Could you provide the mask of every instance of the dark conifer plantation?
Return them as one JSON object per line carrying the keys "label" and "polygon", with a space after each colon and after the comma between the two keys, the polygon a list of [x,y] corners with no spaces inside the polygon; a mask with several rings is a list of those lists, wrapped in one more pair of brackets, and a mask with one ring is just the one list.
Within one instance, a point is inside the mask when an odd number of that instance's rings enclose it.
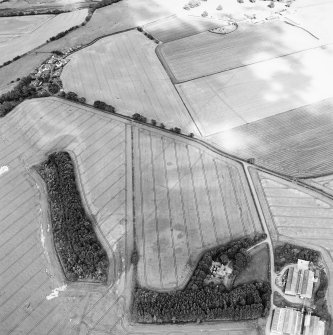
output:
{"label": "dark conifer plantation", "polygon": [[91,223],[84,210],[76,184],[74,166],[70,156],[67,152],[58,152],[50,155],[47,161],[43,162],[37,169],[47,185],[53,236],[55,248],[63,268],[66,278],[71,281],[82,280],[86,280],[106,282],[107,278],[108,264],[109,266],[107,255],[98,239]]}

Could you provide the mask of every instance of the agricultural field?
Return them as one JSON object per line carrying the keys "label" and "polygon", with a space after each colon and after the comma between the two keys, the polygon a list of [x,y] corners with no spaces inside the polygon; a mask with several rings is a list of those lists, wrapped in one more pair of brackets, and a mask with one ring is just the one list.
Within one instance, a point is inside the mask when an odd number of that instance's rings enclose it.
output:
{"label": "agricultural field", "polygon": [[88,44],[98,38],[129,29],[144,25],[149,23],[172,15],[172,12],[163,5],[156,2],[158,1],[162,2],[162,0],[121,0],[121,1],[105,7],[97,9],[94,13],[91,19],[86,25],[72,32],[61,39],[48,44],[40,48],[40,51],[51,51],[55,49],[60,49],[72,47],[76,45]]}
{"label": "agricultural field", "polygon": [[[2,207],[1,216],[1,260],[0,289],[2,293],[0,298],[2,332],[13,334],[34,334],[38,335],[53,334],[74,334],[79,329],[87,327],[96,330],[105,327],[102,319],[105,316],[109,325],[118,321],[124,310],[125,297],[116,283],[125,287],[130,279],[129,256],[132,246],[131,190],[131,179],[128,175],[127,162],[130,158],[128,130],[125,123],[109,116],[107,117],[90,109],[56,99],[27,100],[2,121],[0,130],[1,134],[0,150],[1,164],[0,182],[1,186],[0,194]],[[83,285],[66,283],[59,268],[50,238],[50,231],[48,223],[45,185],[31,167],[44,160],[48,153],[56,150],[67,150],[74,155],[83,203],[97,222],[96,231],[109,256],[111,281],[108,286]]]}
{"label": "agricultural field", "polygon": [[156,44],[141,33],[135,30],[105,38],[71,56],[69,64],[65,67],[61,77],[65,91],[73,91],[86,98],[88,103],[92,103],[96,100],[101,100],[116,107],[122,114],[131,115],[135,113],[140,113],[148,118],[163,122],[170,127],[179,127],[185,132],[197,132],[192,120],[154,52]]}
{"label": "agricultural field", "polygon": [[0,17],[0,37],[6,36],[28,34],[34,31],[40,26],[55,17],[55,15],[34,15],[30,16],[6,17]]}
{"label": "agricultural field", "polygon": [[[127,333],[138,334],[151,333],[152,327],[130,325],[127,315],[133,278],[130,257],[133,244],[132,213],[136,215],[135,225],[137,246],[141,257],[137,267],[148,267],[147,277],[155,285],[154,278],[160,278],[159,267],[153,273],[150,263],[156,261],[156,239],[159,238],[160,259],[164,267],[168,265],[171,275],[162,270],[168,281],[163,281],[165,287],[174,288],[188,275],[198,256],[207,247],[262,230],[241,166],[211,153],[207,150],[184,139],[157,130],[151,131],[143,126],[134,125],[132,141],[130,122],[113,115],[105,114],[90,108],[54,98],[26,100],[3,119],[1,126],[0,157],[1,161],[0,178],[0,196],[4,209],[1,213],[1,258],[0,290],[4,292],[0,298],[2,329],[15,335],[23,332],[36,335],[55,334],[76,334],[84,331],[92,334]],[[65,282],[54,253],[48,221],[48,208],[45,185],[32,167],[43,161],[49,153],[61,150],[70,152],[75,164],[79,189],[84,205],[96,222],[96,232],[107,252],[110,260],[110,282],[105,286]],[[208,325],[212,334],[223,333],[234,335],[246,334],[257,335],[257,321]],[[208,326],[204,324],[183,326],[172,325],[163,327],[160,334],[205,332]],[[132,206],[132,191],[133,187],[135,200],[134,213]],[[132,156],[135,176],[132,186]],[[142,236],[142,230],[148,235]]]}
{"label": "agricultural field", "polygon": [[201,18],[197,18],[182,16],[171,16],[166,18],[158,20],[143,26],[144,31],[148,32],[155,38],[164,43],[183,38],[197,34],[208,30],[216,27],[220,25],[220,21],[216,20],[209,20]]}
{"label": "agricultural field", "polygon": [[[22,35],[18,38],[11,39],[6,43],[0,43],[0,64],[13,59],[15,57],[26,53],[45,43],[50,38],[74,26],[79,25],[83,22],[88,13],[88,9],[83,9],[68,13],[60,14],[49,20],[44,21],[37,29],[33,30],[29,33]],[[13,25],[17,25],[16,21],[16,17],[12,18],[7,18],[4,20],[14,20]]]}
{"label": "agricultural field", "polygon": [[244,67],[180,84],[176,86],[192,116],[203,136],[207,136],[209,140],[223,146],[224,135],[223,131],[266,118],[320,101],[333,96],[330,88],[333,83],[332,47],[328,46],[324,49],[318,48]]}
{"label": "agricultural field", "polygon": [[329,174],[331,175],[325,175],[320,177],[314,178],[303,179],[302,181],[305,183],[315,187],[331,195],[333,195],[333,175]]}
{"label": "agricultural field", "polygon": [[[0,69],[0,77],[5,85],[18,77],[23,77],[30,73],[43,62],[38,60],[48,55],[54,50],[64,50],[84,44],[88,44],[97,39],[103,36],[139,26],[163,17],[173,14],[162,6],[157,5],[154,0],[123,0],[119,2],[96,10],[90,21],[85,26],[81,26],[60,39],[43,45],[35,50],[39,53],[26,55],[21,59]],[[19,62],[19,65],[15,64]]]}
{"label": "agricultural field", "polygon": [[0,12],[5,12],[10,9],[10,10],[23,11],[29,11],[33,10],[37,12],[41,10],[75,10],[83,7],[87,7],[91,4],[95,3],[97,1],[85,0],[31,0],[27,1],[17,0],[11,0],[7,1],[0,1]]}
{"label": "agricultural field", "polygon": [[[259,172],[252,168],[249,169],[254,182],[270,233],[274,243],[278,241],[294,243],[295,244],[320,251],[323,257],[323,260],[329,272],[328,277],[331,278],[333,274],[333,246],[332,242],[333,234],[333,228],[332,224],[333,214],[333,201],[325,196],[298,185],[263,172]],[[327,296],[331,311],[333,306],[333,282],[330,281]]]}
{"label": "agricultural field", "polygon": [[320,42],[311,35],[300,29],[287,24],[281,21],[274,21],[272,22],[256,25],[246,23],[239,25],[238,29],[229,34],[223,35],[206,32],[160,45],[157,50],[161,60],[165,67],[170,73],[176,83],[187,81],[252,64],[279,57],[320,45]]}
{"label": "agricultural field", "polygon": [[224,150],[235,155],[245,158],[255,158],[255,163],[278,172],[295,177],[307,177],[332,173],[332,160],[333,154],[332,147],[333,133],[332,128],[333,120],[332,116],[333,102],[333,98],[329,98],[313,104],[263,119],[255,122],[231,129],[208,138],[216,143]]}
{"label": "agricultural field", "polygon": [[138,265],[138,282],[145,287],[156,290],[163,290],[184,286],[200,254],[207,248],[258,232],[263,232],[243,170],[239,164],[210,153],[209,151],[188,142],[181,142],[172,137],[162,136],[158,133],[139,129],[134,135],[134,143],[135,161],[134,172],[137,177],[135,183],[135,202],[137,246],[140,257]]}
{"label": "agricultural field", "polygon": [[44,62],[53,54],[49,53],[31,53],[4,67],[0,68],[0,79],[1,77],[0,86],[0,90],[1,94],[5,93],[12,89],[14,85],[13,85],[12,81],[16,82],[17,78],[21,78],[27,76],[36,68],[37,68]]}

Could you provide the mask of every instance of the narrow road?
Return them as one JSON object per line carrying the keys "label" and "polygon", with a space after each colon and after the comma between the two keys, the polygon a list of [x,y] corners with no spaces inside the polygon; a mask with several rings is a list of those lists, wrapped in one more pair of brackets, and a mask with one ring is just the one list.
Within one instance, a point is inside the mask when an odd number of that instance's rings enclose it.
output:
{"label": "narrow road", "polygon": [[264,231],[267,237],[263,242],[267,242],[269,246],[270,262],[270,269],[271,287],[272,291],[271,298],[271,306],[270,311],[266,325],[265,335],[270,335],[270,327],[272,314],[273,300],[273,294],[275,286],[275,282],[274,259],[274,255],[272,242],[266,221],[259,201],[253,181],[251,175],[249,171],[249,166],[252,166],[244,162],[243,162],[244,171],[250,187],[256,207],[257,207],[258,213],[264,229]]}

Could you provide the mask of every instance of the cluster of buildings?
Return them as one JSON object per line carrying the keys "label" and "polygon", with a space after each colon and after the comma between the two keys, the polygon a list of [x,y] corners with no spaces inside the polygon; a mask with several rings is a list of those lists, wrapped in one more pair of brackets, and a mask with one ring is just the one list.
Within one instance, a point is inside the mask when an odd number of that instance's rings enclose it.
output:
{"label": "cluster of buildings", "polygon": [[47,81],[51,78],[59,78],[61,74],[62,69],[69,61],[69,59],[66,59],[62,56],[58,56],[52,55],[52,57],[51,58],[47,60],[47,62],[42,64],[33,74],[35,78],[35,80],[32,84],[36,87],[40,87],[43,83]]}
{"label": "cluster of buildings", "polygon": [[289,268],[287,280],[285,288],[285,294],[292,296],[299,296],[304,299],[311,299],[312,297],[314,283],[318,280],[315,276],[315,273],[309,267],[309,263],[310,262],[298,259],[298,263],[294,266]]}
{"label": "cluster of buildings", "polygon": [[231,263],[229,260],[228,264],[224,265],[222,263],[218,262],[212,262],[212,265],[210,269],[211,272],[214,277],[218,277],[223,278],[223,277],[231,275],[233,271],[229,264]]}
{"label": "cluster of buildings", "polygon": [[295,309],[286,307],[288,308],[275,308],[273,312],[273,317],[271,327],[271,335],[325,335],[325,322],[318,317],[310,314],[312,313],[304,314],[304,309],[303,311],[299,311]]}
{"label": "cluster of buildings", "polygon": [[204,280],[206,284],[212,283],[216,284],[220,284],[222,282],[227,288],[228,284],[229,279],[230,280],[233,270],[231,266],[231,262],[230,261],[225,265],[219,262],[212,262],[212,267],[211,265],[210,272],[211,274],[207,276],[205,280]]}

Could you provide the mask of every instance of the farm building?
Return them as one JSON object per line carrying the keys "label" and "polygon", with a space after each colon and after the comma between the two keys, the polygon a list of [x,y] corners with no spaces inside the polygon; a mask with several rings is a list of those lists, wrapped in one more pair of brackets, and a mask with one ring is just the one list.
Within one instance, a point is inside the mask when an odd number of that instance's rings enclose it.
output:
{"label": "farm building", "polygon": [[324,335],[325,331],[325,322],[321,320],[320,319],[320,318],[316,316],[312,316],[309,314],[308,314],[305,316],[303,333],[305,335]]}
{"label": "farm building", "polygon": [[308,314],[304,316],[302,312],[292,308],[275,308],[273,313],[273,318],[271,326],[271,335],[324,335],[325,327],[325,322],[321,321],[319,317]]}
{"label": "farm building", "polygon": [[289,268],[287,281],[285,289],[285,294],[288,295],[294,296],[298,295],[302,298],[306,298],[311,299],[313,290],[313,285],[317,280],[314,276],[314,272],[309,269],[309,262],[299,259],[297,264],[293,267]]}
{"label": "farm building", "polygon": [[289,334],[292,335],[301,335],[303,315],[301,312],[291,308],[276,308],[274,311],[272,323],[271,328],[271,335]]}

